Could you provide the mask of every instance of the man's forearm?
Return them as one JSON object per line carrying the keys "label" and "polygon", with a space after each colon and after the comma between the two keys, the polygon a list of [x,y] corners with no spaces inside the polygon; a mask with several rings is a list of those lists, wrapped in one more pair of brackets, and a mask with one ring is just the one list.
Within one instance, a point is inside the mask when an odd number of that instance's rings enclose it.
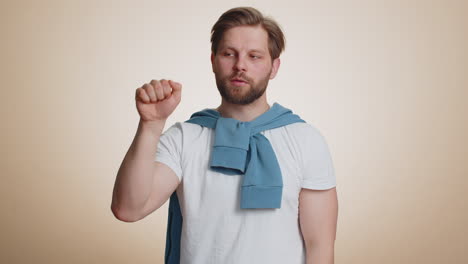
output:
{"label": "man's forearm", "polygon": [[320,244],[316,245],[312,245],[306,248],[306,264],[333,264],[334,262],[334,245],[325,244],[321,245]]}
{"label": "man's forearm", "polygon": [[155,155],[158,143],[165,124],[165,120],[158,122],[145,122],[140,120],[135,137],[126,155],[123,160],[118,172],[115,183],[113,193],[112,203],[111,207],[114,214],[120,219],[126,221],[133,221],[137,220],[138,214],[150,195],[153,178],[154,162]]}

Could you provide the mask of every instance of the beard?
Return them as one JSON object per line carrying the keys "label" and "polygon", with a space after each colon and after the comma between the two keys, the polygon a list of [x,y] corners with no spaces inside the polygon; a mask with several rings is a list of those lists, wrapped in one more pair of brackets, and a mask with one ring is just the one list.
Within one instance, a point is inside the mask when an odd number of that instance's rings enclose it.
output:
{"label": "beard", "polygon": [[[232,104],[242,105],[246,105],[250,104],[255,101],[263,95],[267,88],[271,71],[265,76],[256,83],[250,78],[241,74],[234,74],[230,76],[222,78],[219,74],[215,72],[215,77],[218,90],[223,99],[228,102]],[[247,82],[247,85],[239,87],[231,84],[231,79],[238,77],[244,80]],[[247,89],[247,91],[243,91]]]}

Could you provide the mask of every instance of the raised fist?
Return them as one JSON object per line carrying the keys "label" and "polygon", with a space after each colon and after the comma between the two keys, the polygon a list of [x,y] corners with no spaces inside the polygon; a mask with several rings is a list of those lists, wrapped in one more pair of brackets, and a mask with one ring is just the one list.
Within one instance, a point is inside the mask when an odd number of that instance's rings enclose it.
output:
{"label": "raised fist", "polygon": [[152,80],[149,84],[145,83],[142,87],[137,88],[135,96],[137,110],[142,121],[159,121],[166,120],[175,109],[180,102],[182,85],[179,83],[169,80],[162,79],[160,80]]}

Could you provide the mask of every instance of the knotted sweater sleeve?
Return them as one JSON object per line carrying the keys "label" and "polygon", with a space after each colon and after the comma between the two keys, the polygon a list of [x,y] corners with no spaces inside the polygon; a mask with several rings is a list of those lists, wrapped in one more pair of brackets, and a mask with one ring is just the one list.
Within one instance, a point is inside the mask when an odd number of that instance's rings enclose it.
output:
{"label": "knotted sweater sleeve", "polygon": [[179,179],[182,180],[182,168],[181,164],[182,144],[183,135],[182,132],[182,126],[180,122],[176,122],[165,131],[161,135],[159,140],[156,153],[155,160],[156,161],[163,163],[172,169]]}

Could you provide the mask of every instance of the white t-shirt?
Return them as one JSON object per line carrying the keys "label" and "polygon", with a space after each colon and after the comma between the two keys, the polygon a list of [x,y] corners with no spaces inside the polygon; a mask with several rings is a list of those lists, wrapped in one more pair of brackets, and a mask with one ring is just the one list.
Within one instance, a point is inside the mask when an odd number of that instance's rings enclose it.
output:
{"label": "white t-shirt", "polygon": [[155,160],[168,165],[182,181],[177,190],[183,221],[181,239],[180,264],[256,264],[260,263],[279,264],[305,264],[305,248],[300,228],[298,209],[300,188],[321,190],[333,188],[336,184],[333,162],[325,139],[316,128],[307,123],[297,123],[261,132],[270,142],[275,152],[282,173],[283,189],[281,209],[240,209],[240,193],[243,175],[226,175],[209,169],[210,154],[214,143],[214,129],[201,126],[197,124],[177,122],[166,130],[160,137]]}

